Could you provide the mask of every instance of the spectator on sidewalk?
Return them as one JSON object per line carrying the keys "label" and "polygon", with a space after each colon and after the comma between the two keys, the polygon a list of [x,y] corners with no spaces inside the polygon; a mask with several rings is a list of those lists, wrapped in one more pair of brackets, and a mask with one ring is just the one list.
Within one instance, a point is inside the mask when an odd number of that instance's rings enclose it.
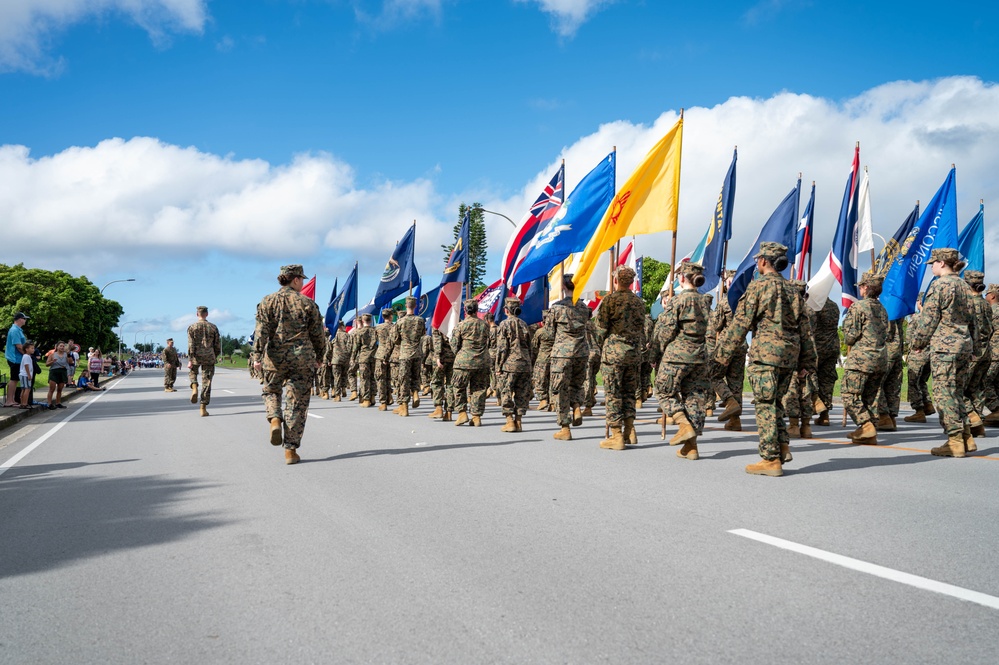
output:
{"label": "spectator on sidewalk", "polygon": [[79,358],[80,347],[75,343],[73,339],[69,339],[66,346],[70,368],[68,374],[68,385],[72,386],[73,385]]}
{"label": "spectator on sidewalk", "polygon": [[66,349],[66,343],[58,342],[55,348],[46,354],[46,364],[49,368],[49,377],[47,403],[49,409],[66,408],[61,402],[62,390],[69,381],[71,367],[71,357]]}
{"label": "spectator on sidewalk", "polygon": [[30,409],[33,397],[32,392],[35,374],[34,369],[34,361],[32,355],[34,351],[34,344],[30,341],[26,341],[22,344],[23,352],[19,368],[20,409]]}
{"label": "spectator on sidewalk", "polygon": [[92,385],[88,377],[87,373],[82,373],[77,381],[76,386],[79,389],[87,391],[104,391],[106,388],[97,388]]}
{"label": "spectator on sidewalk", "polygon": [[96,388],[100,388],[99,380],[104,368],[104,361],[100,349],[95,349],[89,357],[88,366],[91,381]]}
{"label": "spectator on sidewalk", "polygon": [[18,384],[18,379],[26,341],[26,337],[22,328],[29,317],[22,312],[15,313],[13,324],[7,334],[5,350],[5,356],[9,370],[9,382],[7,388],[5,407],[12,407],[17,406],[15,399],[15,390]]}

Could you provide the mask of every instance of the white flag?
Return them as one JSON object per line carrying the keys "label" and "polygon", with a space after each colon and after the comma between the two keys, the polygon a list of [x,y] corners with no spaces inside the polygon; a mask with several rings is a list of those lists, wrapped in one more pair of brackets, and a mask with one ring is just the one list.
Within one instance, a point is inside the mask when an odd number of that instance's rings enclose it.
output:
{"label": "white flag", "polygon": [[865,169],[859,192],[858,213],[856,246],[858,253],[873,250],[874,248],[872,219],[871,212],[869,188],[869,178],[867,170]]}

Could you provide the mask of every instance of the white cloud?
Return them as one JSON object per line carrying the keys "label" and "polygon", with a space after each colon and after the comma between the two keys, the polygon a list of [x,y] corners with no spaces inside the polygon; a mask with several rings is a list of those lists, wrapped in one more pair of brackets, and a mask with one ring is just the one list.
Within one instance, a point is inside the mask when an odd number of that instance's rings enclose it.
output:
{"label": "white cloud", "polygon": [[[677,112],[667,111],[649,125],[612,121],[567,146],[510,197],[472,184],[463,192],[438,192],[432,181],[424,178],[361,184],[350,166],[327,154],[303,154],[284,165],[215,155],[146,138],[113,139],[35,159],[25,146],[0,146],[0,225],[27,228],[38,242],[0,248],[0,262],[72,267],[73,272],[102,266],[109,258],[143,261],[144,268],[182,260],[195,261],[212,253],[246,259],[261,258],[271,272],[275,259],[332,261],[343,266],[359,259],[364,275],[376,274],[412,219],[419,223],[418,266],[431,280],[442,258],[437,246],[450,241],[458,201],[480,201],[485,207],[519,220],[564,157],[568,191],[616,144],[619,185],[676,120]],[[843,102],[786,92],[764,99],[736,97],[710,108],[697,107],[686,110],[678,246],[681,254],[697,244],[710,218],[735,144],[740,147],[731,264],[736,265],[766,219],[803,171],[803,199],[812,180],[817,181],[816,256],[820,261],[830,245],[855,140],[860,140],[862,164],[870,166],[875,232],[891,235],[918,198],[925,204],[943,180],[952,162],[958,164],[959,218],[962,225],[977,211],[979,199],[998,201],[999,86],[966,76],[931,81],[887,83]],[[490,274],[494,274],[512,227],[503,219],[489,214]],[[638,237],[639,252],[668,261],[670,240],[667,233]],[[999,240],[998,233],[990,233],[991,247]],[[999,255],[989,257],[998,270]]]}
{"label": "white cloud", "polygon": [[440,18],[443,0],[383,0],[379,10],[372,12],[365,6],[369,3],[355,0],[354,5],[355,16],[359,22],[379,30],[385,30],[394,28],[403,23],[410,22],[428,15],[436,19]]}
{"label": "white cloud", "polygon": [[92,18],[113,15],[123,15],[148,32],[155,43],[163,43],[168,34],[175,32],[201,32],[207,19],[206,0],[4,0],[0,5],[0,71],[23,71],[42,74],[56,73],[63,63],[49,55],[49,47],[55,35],[72,24]]}
{"label": "white cloud", "polygon": [[586,20],[606,5],[610,4],[615,0],[515,0],[524,4],[528,2],[539,5],[542,11],[552,16],[553,29],[563,38],[571,38]]}

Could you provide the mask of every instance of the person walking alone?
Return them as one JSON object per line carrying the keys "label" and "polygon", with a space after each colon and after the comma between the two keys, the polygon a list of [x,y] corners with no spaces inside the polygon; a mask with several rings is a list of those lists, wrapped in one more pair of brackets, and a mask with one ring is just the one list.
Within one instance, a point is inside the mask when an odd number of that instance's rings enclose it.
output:
{"label": "person walking alone", "polygon": [[188,328],[188,351],[189,359],[188,363],[190,383],[192,392],[191,399],[192,404],[198,403],[198,378],[200,369],[201,379],[200,410],[201,416],[208,416],[207,406],[210,402],[211,396],[211,384],[215,369],[216,360],[221,354],[221,342],[218,328],[213,324],[207,321],[208,311],[207,306],[199,306],[196,311],[198,320]]}

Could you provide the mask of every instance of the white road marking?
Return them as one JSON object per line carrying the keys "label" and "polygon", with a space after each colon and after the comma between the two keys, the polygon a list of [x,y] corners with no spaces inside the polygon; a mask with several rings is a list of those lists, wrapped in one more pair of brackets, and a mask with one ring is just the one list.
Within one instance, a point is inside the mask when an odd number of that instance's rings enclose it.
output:
{"label": "white road marking", "polygon": [[235,392],[230,390],[223,389],[222,393],[223,392],[225,392],[231,394],[235,394]]}
{"label": "white road marking", "polygon": [[971,590],[859,560],[745,529],[735,529],[727,532],[780,548],[799,553],[847,568],[918,588],[938,593],[999,610],[999,598]]}
{"label": "white road marking", "polygon": [[89,401],[82,405],[79,409],[73,410],[60,422],[51,429],[25,448],[2,464],[0,464],[0,476],[14,466],[31,452],[47,440],[67,424],[91,405],[101,398],[120,383],[120,379],[108,386],[106,391],[102,392]]}
{"label": "white road marking", "polygon": [[310,412],[306,414],[310,417],[312,417],[320,419],[324,419],[324,417]]}

